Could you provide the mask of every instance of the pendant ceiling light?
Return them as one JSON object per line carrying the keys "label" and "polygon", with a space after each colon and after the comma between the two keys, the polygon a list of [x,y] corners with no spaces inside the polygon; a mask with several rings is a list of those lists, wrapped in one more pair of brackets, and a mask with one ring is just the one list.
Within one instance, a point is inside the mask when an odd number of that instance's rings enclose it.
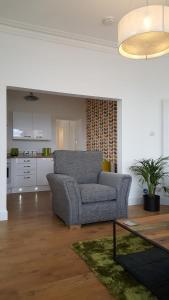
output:
{"label": "pendant ceiling light", "polygon": [[31,92],[23,98],[27,101],[37,101],[39,98],[36,96]]}
{"label": "pendant ceiling light", "polygon": [[148,5],[143,7],[133,10],[123,17],[120,21],[118,25],[118,32],[119,50],[120,54],[129,58],[136,59],[144,59],[157,57],[169,53],[169,6],[161,5]]}

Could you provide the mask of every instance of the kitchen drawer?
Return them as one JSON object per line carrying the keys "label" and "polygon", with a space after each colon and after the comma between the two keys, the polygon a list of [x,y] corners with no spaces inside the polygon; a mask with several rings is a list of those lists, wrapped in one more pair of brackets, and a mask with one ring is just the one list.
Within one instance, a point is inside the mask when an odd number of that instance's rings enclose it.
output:
{"label": "kitchen drawer", "polygon": [[34,167],[34,169],[28,166],[24,166],[23,168],[16,168],[16,173],[15,171],[16,175],[22,175],[23,176],[28,175],[32,175],[36,173],[36,169]]}
{"label": "kitchen drawer", "polygon": [[24,174],[24,171],[31,171],[35,172],[36,170],[36,164],[35,166],[28,163],[24,163],[26,164],[16,164],[15,167],[15,171],[17,175],[18,173],[18,172],[22,174]]}
{"label": "kitchen drawer", "polygon": [[15,178],[15,185],[16,187],[20,187],[35,186],[36,184],[36,174],[26,174],[23,176],[22,174],[21,176],[19,175],[18,174]]}
{"label": "kitchen drawer", "polygon": [[31,165],[32,167],[36,167],[36,158],[16,158],[15,161],[17,165],[21,165],[19,164],[24,165]]}

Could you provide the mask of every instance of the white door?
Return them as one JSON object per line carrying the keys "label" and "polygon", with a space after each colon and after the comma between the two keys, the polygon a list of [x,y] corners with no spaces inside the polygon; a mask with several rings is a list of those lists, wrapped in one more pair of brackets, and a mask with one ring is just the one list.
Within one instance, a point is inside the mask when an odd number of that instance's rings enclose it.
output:
{"label": "white door", "polygon": [[32,113],[22,112],[13,112],[13,139],[23,139],[28,140],[33,138],[33,134],[32,119]]}
{"label": "white door", "polygon": [[69,121],[69,131],[68,144],[68,148],[70,148],[70,150],[76,150],[76,141],[77,143],[76,136],[76,121]]}
{"label": "white door", "polygon": [[33,133],[34,139],[39,140],[51,140],[51,116],[48,114],[42,114],[34,113],[33,116]]}
{"label": "white door", "polygon": [[83,125],[82,120],[78,120],[76,121],[75,122],[75,150],[86,150],[86,131]]}
{"label": "white door", "polygon": [[76,134],[76,121],[68,120],[56,120],[56,148],[60,150],[76,150],[76,139],[77,141]]}

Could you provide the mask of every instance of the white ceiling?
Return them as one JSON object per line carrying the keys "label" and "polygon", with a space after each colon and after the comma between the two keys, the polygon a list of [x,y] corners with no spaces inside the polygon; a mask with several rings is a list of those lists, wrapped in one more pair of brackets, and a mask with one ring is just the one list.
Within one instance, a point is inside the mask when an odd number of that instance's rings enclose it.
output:
{"label": "white ceiling", "polygon": [[[8,24],[14,25],[18,27],[30,29],[37,31],[46,32],[56,34],[65,32],[72,37],[79,39],[83,36],[83,41],[85,38],[95,39],[109,43],[117,42],[117,24],[120,18],[126,13],[135,8],[146,5],[147,0],[0,0],[0,23]],[[102,23],[102,19],[107,16],[113,16],[115,19],[115,23],[109,26],[104,26]],[[150,1],[149,4],[161,4],[165,2],[162,0]],[[169,0],[166,1],[168,5],[169,4]]]}

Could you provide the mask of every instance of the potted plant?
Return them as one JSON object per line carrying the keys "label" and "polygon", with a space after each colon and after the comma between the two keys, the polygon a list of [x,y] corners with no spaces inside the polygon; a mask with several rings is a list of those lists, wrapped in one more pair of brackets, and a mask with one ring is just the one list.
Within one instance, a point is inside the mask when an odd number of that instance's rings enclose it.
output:
{"label": "potted plant", "polygon": [[[161,157],[157,159],[143,159],[136,162],[135,165],[131,166],[130,169],[132,171],[138,176],[139,176],[139,181],[143,184],[145,183],[147,187],[147,192],[144,196],[143,194],[144,202],[144,209],[150,211],[159,211],[160,209],[160,196],[156,194],[157,186],[160,185],[165,176],[168,176],[169,173],[166,171],[166,167],[168,162],[169,157]],[[168,188],[164,187],[163,187],[165,191]]]}

